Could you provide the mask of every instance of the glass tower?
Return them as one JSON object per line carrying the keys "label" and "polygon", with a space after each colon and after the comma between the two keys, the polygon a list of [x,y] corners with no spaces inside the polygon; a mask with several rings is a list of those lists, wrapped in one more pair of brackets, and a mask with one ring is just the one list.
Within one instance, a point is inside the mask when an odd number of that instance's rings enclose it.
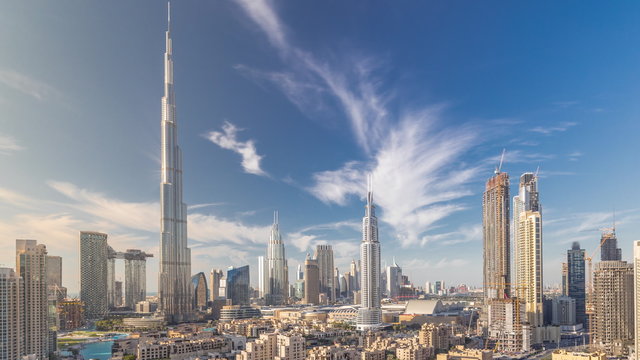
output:
{"label": "glass tower", "polygon": [[576,323],[582,323],[585,327],[588,325],[586,319],[585,310],[586,302],[585,279],[586,272],[585,269],[585,250],[580,248],[580,244],[577,242],[572,243],[572,249],[568,250],[567,255],[568,296],[575,299],[576,303]]}
{"label": "glass tower", "polygon": [[249,265],[242,266],[244,267],[235,268],[231,267],[227,272],[226,289],[226,297],[232,301],[232,305],[250,305],[249,286],[250,282]]}

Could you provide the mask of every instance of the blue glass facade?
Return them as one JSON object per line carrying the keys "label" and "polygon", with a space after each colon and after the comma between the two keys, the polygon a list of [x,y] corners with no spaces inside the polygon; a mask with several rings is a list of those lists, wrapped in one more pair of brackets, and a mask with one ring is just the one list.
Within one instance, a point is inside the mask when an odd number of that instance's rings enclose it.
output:
{"label": "blue glass facade", "polygon": [[249,265],[237,268],[230,268],[227,272],[227,299],[231,299],[233,305],[249,305],[250,303],[249,289],[250,281]]}

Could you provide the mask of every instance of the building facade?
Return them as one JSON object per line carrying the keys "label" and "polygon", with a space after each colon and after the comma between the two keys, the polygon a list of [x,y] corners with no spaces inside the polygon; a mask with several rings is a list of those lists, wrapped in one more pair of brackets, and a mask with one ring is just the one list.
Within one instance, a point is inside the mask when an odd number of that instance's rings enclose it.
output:
{"label": "building facade", "polygon": [[320,284],[319,277],[319,268],[318,263],[316,259],[311,258],[310,254],[307,254],[305,261],[304,284],[304,292],[303,303],[308,304],[312,304],[316,305],[319,304],[319,288]]}
{"label": "building facade", "polygon": [[330,301],[336,301],[336,290],[334,284],[334,257],[333,250],[331,245],[317,245],[315,255],[316,260],[318,261],[319,273],[319,292],[325,294]]}
{"label": "building facade", "polygon": [[107,234],[95,232],[82,231],[80,234],[80,299],[85,305],[85,317],[88,319],[100,319],[108,312],[108,253]]}
{"label": "building facade", "polygon": [[25,240],[17,239],[16,244],[16,275],[22,278],[24,292],[22,299],[21,312],[23,316],[22,326],[23,355],[33,355],[41,359],[47,359],[50,351],[49,316],[49,305],[48,300],[46,264],[47,253],[46,246],[42,244],[38,244],[36,240]]}
{"label": "building facade", "polygon": [[226,298],[231,300],[232,305],[250,305],[250,296],[249,291],[250,281],[249,264],[238,268],[231,267],[227,272],[226,287]]}
{"label": "building facade", "polygon": [[588,327],[586,315],[586,290],[585,281],[586,277],[585,256],[585,250],[580,248],[580,244],[578,242],[574,242],[571,249],[567,253],[567,276],[568,290],[567,295],[575,300],[576,306],[576,322],[586,327]]}
{"label": "building facade", "polygon": [[360,249],[360,257],[361,261],[360,272],[360,286],[361,306],[358,313],[357,324],[357,329],[363,331],[379,327],[382,323],[380,278],[381,272],[380,262],[381,254],[380,244],[378,234],[377,218],[375,212],[375,206],[373,203],[373,195],[371,179],[369,179],[369,186],[367,197],[367,203],[365,207],[365,215],[362,221],[363,234]]}
{"label": "building facade", "polygon": [[12,360],[19,359],[24,354],[23,349],[24,344],[23,339],[23,322],[24,318],[22,313],[24,290],[22,279],[17,275],[13,269],[9,268],[0,267],[0,359],[5,360]]}
{"label": "building facade", "polygon": [[495,175],[487,181],[483,198],[483,283],[485,303],[489,299],[505,299],[511,295],[510,246],[510,218],[509,177],[507,173],[496,170]]}
{"label": "building facade", "polygon": [[159,279],[158,289],[159,303],[159,309],[166,320],[172,323],[184,322],[191,318],[192,310],[192,304],[190,287],[191,265],[191,253],[188,247],[187,232],[187,208],[183,201],[183,187],[182,154],[181,149],[178,145],[178,138],[173,74],[172,42],[170,28],[170,9],[169,12],[169,26],[166,32],[166,50],[164,56],[164,95],[161,102],[162,108],[161,133],[161,168],[160,199],[161,217],[160,228],[161,236],[160,240]]}

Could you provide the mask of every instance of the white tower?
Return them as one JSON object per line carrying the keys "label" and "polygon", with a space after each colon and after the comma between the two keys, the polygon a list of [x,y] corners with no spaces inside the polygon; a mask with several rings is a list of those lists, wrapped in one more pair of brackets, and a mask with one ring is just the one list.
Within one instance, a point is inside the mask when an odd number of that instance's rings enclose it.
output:
{"label": "white tower", "polygon": [[360,286],[361,292],[361,306],[358,312],[357,321],[357,330],[363,330],[375,329],[381,325],[381,310],[380,303],[381,299],[380,284],[380,244],[378,238],[378,234],[377,219],[375,215],[375,207],[373,204],[372,182],[369,176],[366,210],[362,225],[363,227],[363,236],[360,248],[361,264],[360,274],[361,278]]}
{"label": "white tower", "polygon": [[170,6],[168,16],[168,29],[166,33],[166,51],[164,57],[165,72],[164,93],[162,103],[161,139],[162,143],[161,194],[161,232],[159,268],[159,309],[162,315],[171,323],[183,322],[189,320],[192,310],[191,292],[190,290],[191,256],[190,250],[187,246],[187,229],[186,206],[183,202],[182,181],[182,153],[177,141],[178,136],[175,109],[175,100],[173,76],[172,41],[170,34]]}
{"label": "white tower", "polygon": [[268,305],[278,305],[285,304],[287,300],[289,287],[288,282],[288,268],[285,253],[285,248],[279,230],[279,221],[277,210],[274,214],[274,222],[272,226],[266,256],[266,273],[268,281],[265,285],[265,299]]}

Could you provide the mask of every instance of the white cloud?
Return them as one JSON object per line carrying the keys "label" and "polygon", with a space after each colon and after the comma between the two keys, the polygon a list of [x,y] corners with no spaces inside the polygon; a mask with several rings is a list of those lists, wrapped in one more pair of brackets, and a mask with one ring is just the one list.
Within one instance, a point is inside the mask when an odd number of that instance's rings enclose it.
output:
{"label": "white cloud", "polygon": [[45,83],[32,78],[26,75],[10,69],[2,69],[0,72],[0,83],[15,90],[41,101],[56,97],[60,97],[60,92],[53,87]]}
{"label": "white cloud", "polygon": [[249,140],[244,142],[238,141],[236,136],[239,130],[236,126],[226,121],[222,128],[223,132],[214,131],[210,132],[205,136],[212,142],[224,149],[227,149],[235,152],[242,156],[242,166],[245,172],[252,174],[263,176],[269,176],[266,172],[261,169],[260,163],[262,159],[262,156],[258,154],[253,140]]}
{"label": "white cloud", "polygon": [[576,125],[578,124],[575,122],[564,122],[557,125],[551,126],[539,126],[529,129],[530,132],[534,132],[539,133],[545,135],[550,135],[554,133],[563,132]]}
{"label": "white cloud", "polygon": [[19,151],[24,149],[24,147],[19,144],[13,137],[6,135],[0,134],[0,154],[8,155],[16,151]]}

